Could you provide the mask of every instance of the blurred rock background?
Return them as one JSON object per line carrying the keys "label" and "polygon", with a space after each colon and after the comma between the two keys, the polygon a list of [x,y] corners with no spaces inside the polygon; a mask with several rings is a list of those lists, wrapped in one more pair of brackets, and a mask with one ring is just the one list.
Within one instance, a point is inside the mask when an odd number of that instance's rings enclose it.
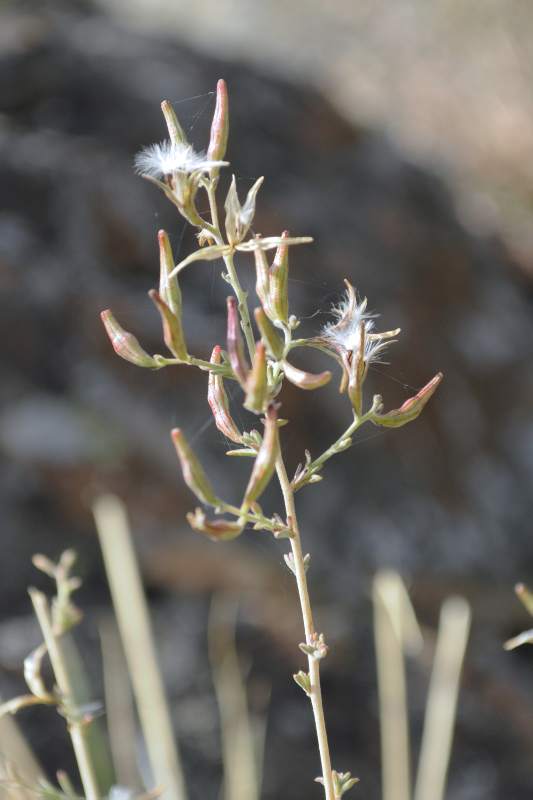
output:
{"label": "blurred rock background", "polygon": [[[1,553],[0,566],[0,693],[8,698],[22,689],[21,662],[36,640],[25,586],[46,586],[29,562],[36,550],[55,558],[66,545],[77,548],[85,584],[77,600],[88,612],[79,638],[99,698],[98,622],[109,602],[89,506],[100,491],[115,491],[127,502],[153,608],[162,661],[192,797],[217,798],[221,775],[216,712],[206,648],[207,609],[213,591],[232,591],[242,598],[237,643],[250,669],[250,702],[260,713],[265,684],[270,686],[263,795],[268,798],[320,796],[322,789],[309,783],[319,770],[310,710],[290,676],[304,665],[297,644],[301,639],[294,585],[282,561],[283,545],[255,531],[224,547],[190,533],[183,518],[196,502],[184,485],[167,432],[177,423],[184,429],[220,494],[238,502],[250,465],[223,459],[226,447],[209,419],[204,376],[179,367],[150,374],[115,357],[98,315],[109,307],[150,353],[163,350],[159,319],[145,293],[158,284],[157,230],[167,229],[177,258],[195,247],[194,236],[156,189],[132,174],[132,160],[139,147],[165,138],[160,100],[169,99],[198,150],[206,147],[217,78],[225,77],[230,91],[231,134],[228,155],[242,195],[259,175],[266,175],[254,228],[264,235],[312,235],[315,244],[292,249],[291,303],[305,334],[317,331],[348,278],[382,315],[383,329],[402,326],[401,340],[371,375],[369,391],[382,392],[387,408],[395,407],[442,369],[446,378],[420,420],[395,432],[363,428],[354,447],[327,464],[323,482],[297,495],[319,628],[325,632],[332,651],[324,663],[324,695],[335,764],[359,776],[366,798],[380,797],[377,704],[369,595],[374,570],[392,565],[405,575],[421,623],[435,629],[441,600],[455,591],[468,597],[474,613],[447,798],[451,800],[530,798],[533,785],[533,665],[528,650],[504,654],[501,643],[530,624],[511,589],[517,580],[531,581],[533,558],[531,527],[533,464],[533,334],[529,231],[530,99],[525,86],[528,6],[490,4],[476,18],[473,5],[421,7],[407,2],[365,6],[365,13],[344,5],[183,4],[111,6],[119,21],[82,2],[20,0],[1,6],[0,47],[0,448]],[[344,429],[351,412],[333,384],[314,394],[284,389],[285,451],[294,471],[306,447],[317,455]],[[220,264],[201,264],[182,273],[189,349],[205,358],[224,337],[226,286],[220,278]],[[62,720],[46,709],[23,711],[19,720],[50,772],[69,763]],[[413,666],[410,674],[415,763],[428,681],[422,667]],[[253,292],[253,266],[242,260],[243,283]],[[320,356],[302,354],[299,364],[324,368]],[[273,512],[280,502],[274,489],[263,504]],[[236,396],[233,413],[248,422]],[[152,34],[132,29],[148,19]]]}

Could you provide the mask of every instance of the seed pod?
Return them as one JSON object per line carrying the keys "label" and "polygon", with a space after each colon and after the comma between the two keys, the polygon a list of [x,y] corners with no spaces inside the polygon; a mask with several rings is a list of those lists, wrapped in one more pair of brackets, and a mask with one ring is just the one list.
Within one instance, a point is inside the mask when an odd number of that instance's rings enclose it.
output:
{"label": "seed pod", "polygon": [[400,408],[383,415],[375,414],[370,417],[374,424],[394,428],[399,427],[417,418],[442,379],[442,373],[439,373],[424,387],[413,397],[406,401]]}
{"label": "seed pod", "polygon": [[[285,244],[279,244],[273,263],[270,269],[270,286],[269,303],[275,318],[285,323],[288,323],[288,255],[289,247]],[[290,238],[289,231],[284,231],[282,238]]]}
{"label": "seed pod", "polygon": [[267,346],[270,354],[278,361],[283,358],[284,348],[284,344],[280,339],[264,310],[258,307],[254,311],[256,321],[263,340]]}
{"label": "seed pod", "polygon": [[164,101],[161,106],[167,126],[171,142],[176,145],[188,145],[189,143],[185,133],[171,105],[168,101]]}
{"label": "seed pod", "polygon": [[362,410],[362,389],[365,373],[365,362],[364,358],[365,342],[365,323],[361,322],[359,330],[359,343],[357,351],[353,352],[352,362],[349,366],[348,375],[348,392],[352,406],[357,416],[361,416]]}
{"label": "seed pod", "polygon": [[[207,159],[214,161],[222,161],[226,151],[229,127],[228,101],[227,88],[224,80],[219,80],[217,86],[217,94],[215,111],[211,127],[210,141],[207,153]],[[212,171],[215,175],[218,171],[218,167]]]}
{"label": "seed pod", "polygon": [[248,372],[248,366],[244,354],[243,342],[237,310],[237,300],[233,297],[227,297],[228,314],[227,329],[227,350],[230,364],[237,379],[241,386],[245,389]]}
{"label": "seed pod", "polygon": [[197,531],[204,533],[212,539],[216,541],[228,541],[233,539],[241,534],[247,521],[243,518],[236,521],[232,521],[223,519],[208,521],[204,512],[198,507],[194,513],[187,514],[187,519],[192,528]]}
{"label": "seed pod", "polygon": [[176,428],[171,431],[171,437],[177,452],[180,462],[185,482],[198,498],[202,502],[208,505],[216,506],[219,502],[198,460],[194,454],[186,440],[184,435],[181,430]]}
{"label": "seed pod", "polygon": [[263,412],[268,396],[267,365],[265,347],[261,341],[256,344],[256,351],[253,362],[252,369],[247,378],[246,385],[246,395],[243,406],[254,413],[259,414]]}
{"label": "seed pod", "polygon": [[115,319],[110,310],[106,310],[100,314],[111,341],[114,349],[117,354],[128,361],[142,367],[155,368],[159,368],[157,362],[142,349],[136,337],[124,330]]}
{"label": "seed pod", "polygon": [[265,422],[265,429],[262,443],[255,461],[246,491],[243,503],[242,510],[247,510],[253,502],[257,500],[268,484],[274,471],[276,461],[279,451],[279,444],[277,422],[277,415],[275,407],[271,405],[268,410],[267,416]]}
{"label": "seed pod", "polygon": [[155,290],[151,290],[147,293],[156,306],[161,316],[163,327],[164,340],[166,345],[176,358],[185,363],[188,358],[187,350],[180,321],[163,301]]}
{"label": "seed pod", "polygon": [[332,376],[331,372],[327,371],[319,374],[314,374],[302,371],[285,361],[282,364],[283,371],[286,377],[290,382],[303,389],[310,390],[322,387],[330,380]]}
{"label": "seed pod", "polygon": [[[236,443],[242,443],[243,438],[232,418],[229,411],[229,405],[227,395],[225,391],[222,376],[218,375],[212,371],[209,373],[208,390],[208,401],[215,419],[215,422],[218,428],[223,434]],[[213,351],[211,358],[211,363],[220,364],[220,358],[221,348],[217,345]]]}
{"label": "seed pod", "polygon": [[177,276],[169,278],[174,269],[174,260],[168,236],[165,231],[161,230],[158,235],[160,251],[160,274],[159,295],[163,301],[181,322],[182,304],[181,293],[178,282]]}
{"label": "seed pod", "polygon": [[[256,293],[261,301],[263,307],[268,315],[272,318],[272,313],[269,302],[270,284],[270,271],[266,255],[263,249],[258,248],[254,250],[256,270]],[[261,240],[261,235],[255,235],[254,240]]]}

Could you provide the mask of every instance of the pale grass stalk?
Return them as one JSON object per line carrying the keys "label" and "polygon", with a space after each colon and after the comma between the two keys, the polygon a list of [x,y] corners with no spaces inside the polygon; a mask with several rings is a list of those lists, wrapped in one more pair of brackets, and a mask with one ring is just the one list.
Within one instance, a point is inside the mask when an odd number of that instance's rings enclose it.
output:
{"label": "pale grass stalk", "polygon": [[[29,592],[39,624],[41,628],[58,687],[67,710],[72,701],[73,690],[68,670],[63,656],[59,639],[54,634],[48,608],[48,604],[45,594],[31,587]],[[98,800],[100,794],[91,760],[89,747],[86,737],[86,726],[82,723],[75,720],[69,719],[69,730],[85,794],[87,800]]]}
{"label": "pale grass stalk", "polygon": [[[290,540],[294,561],[294,568],[298,590],[306,638],[306,642],[310,643],[314,629],[305,569],[297,520],[294,499],[294,494],[289,481],[283,459],[280,452],[277,459],[276,469],[283,495],[287,517],[287,522],[293,531],[293,535]],[[308,656],[311,689],[310,696],[316,728],[325,789],[326,800],[335,800],[335,792],[333,783],[331,763],[322,700],[319,670],[319,661]]]}
{"label": "pale grass stalk", "polygon": [[397,573],[391,570],[382,570],[376,574],[373,585],[374,623],[380,713],[382,770],[382,800],[410,800],[411,793],[409,757],[409,738],[404,649],[414,652],[420,648],[422,641],[415,615],[400,577]]}
{"label": "pale grass stalk", "polygon": [[92,507],[99,536],[115,611],[134,692],[140,720],[155,784],[167,786],[167,800],[186,800],[186,790],[176,744],[174,738],[168,705],[157,662],[147,607],[138,565],[132,543],[124,504],[115,495],[106,495],[99,498]]}
{"label": "pale grass stalk", "polygon": [[469,606],[465,599],[460,597],[451,597],[444,602],[441,612],[434,664],[429,688],[418,771],[414,796],[414,800],[443,800],[452,742],[460,680],[460,675],[469,632],[471,615]]}
{"label": "pale grass stalk", "polygon": [[16,765],[17,771],[21,778],[31,785],[37,783],[38,778],[42,776],[44,772],[25,738],[21,733],[16,721],[9,715],[4,715],[0,720],[0,751],[1,755],[5,761]]}
{"label": "pale grass stalk", "polygon": [[104,689],[106,716],[110,747],[116,781],[118,785],[130,788],[139,793],[144,790],[140,776],[135,755],[137,750],[135,717],[132,691],[128,675],[127,666],[116,623],[112,615],[107,615],[99,625],[103,664]]}
{"label": "pale grass stalk", "polygon": [[[0,720],[0,752],[3,763],[0,769],[0,778],[4,779],[8,777],[5,767],[5,763],[16,765],[17,773],[23,781],[29,785],[36,785],[40,776],[44,776],[44,772],[14,719],[10,715],[5,715]],[[29,800],[30,796],[28,791],[22,787],[6,786],[1,791],[5,792],[6,800]]]}
{"label": "pale grass stalk", "polygon": [[238,603],[227,596],[215,595],[212,600],[209,621],[209,650],[215,689],[220,714],[224,775],[224,800],[260,800],[260,789],[253,735],[248,709],[246,691],[235,643],[235,631]]}

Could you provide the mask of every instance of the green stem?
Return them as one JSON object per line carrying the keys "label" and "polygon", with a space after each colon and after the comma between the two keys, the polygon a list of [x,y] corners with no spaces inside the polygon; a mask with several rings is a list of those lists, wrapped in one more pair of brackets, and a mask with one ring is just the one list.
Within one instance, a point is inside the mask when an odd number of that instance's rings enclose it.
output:
{"label": "green stem", "polygon": [[[276,464],[276,470],[284,498],[287,520],[294,535],[290,538],[294,562],[294,573],[296,578],[306,638],[306,643],[310,642],[314,629],[304,563],[294,501],[294,493],[291,487],[281,453],[279,453]],[[325,790],[326,800],[336,800],[332,774],[331,762],[327,737],[321,692],[319,670],[319,661],[309,657],[309,675],[311,686],[310,698],[312,705],[319,747]]]}
{"label": "green stem", "polygon": [[218,507],[224,512],[230,513],[242,519],[243,515],[247,522],[260,523],[265,526],[265,529],[271,530],[273,526],[272,521],[260,513],[256,514],[245,513],[244,516],[240,509],[230,504],[223,502],[221,502]]}
{"label": "green stem", "polygon": [[327,460],[334,455],[338,453],[341,443],[352,435],[356,431],[359,426],[369,419],[369,412],[361,417],[353,416],[355,417],[353,422],[339,438],[320,456],[309,465],[306,472],[312,474],[318,470],[323,464]]}
{"label": "green stem", "polygon": [[233,262],[233,252],[223,257],[228,271],[228,280],[234,291],[238,301],[239,312],[241,317],[243,330],[247,344],[250,357],[252,361],[255,353],[255,342],[251,325],[247,301],[247,292],[242,289]]}
{"label": "green stem", "polygon": [[58,637],[54,635],[51,621],[49,616],[47,600],[43,593],[35,589],[30,589],[30,595],[43,635],[65,711],[67,716],[69,730],[78,765],[85,794],[87,800],[98,800],[100,795],[90,756],[90,752],[85,734],[86,725],[71,717],[73,698],[73,690],[69,674],[66,666]]}

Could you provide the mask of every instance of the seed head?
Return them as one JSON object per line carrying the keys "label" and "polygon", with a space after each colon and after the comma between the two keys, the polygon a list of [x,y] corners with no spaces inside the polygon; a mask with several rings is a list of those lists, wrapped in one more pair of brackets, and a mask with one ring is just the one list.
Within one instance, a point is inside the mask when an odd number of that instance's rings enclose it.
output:
{"label": "seed head", "polygon": [[177,144],[169,141],[165,141],[159,144],[155,144],[145,147],[135,158],[135,165],[138,172],[155,178],[159,178],[178,172],[190,174],[194,172],[207,172],[213,168],[226,165],[227,162],[211,160],[204,155],[196,153],[191,145]]}

